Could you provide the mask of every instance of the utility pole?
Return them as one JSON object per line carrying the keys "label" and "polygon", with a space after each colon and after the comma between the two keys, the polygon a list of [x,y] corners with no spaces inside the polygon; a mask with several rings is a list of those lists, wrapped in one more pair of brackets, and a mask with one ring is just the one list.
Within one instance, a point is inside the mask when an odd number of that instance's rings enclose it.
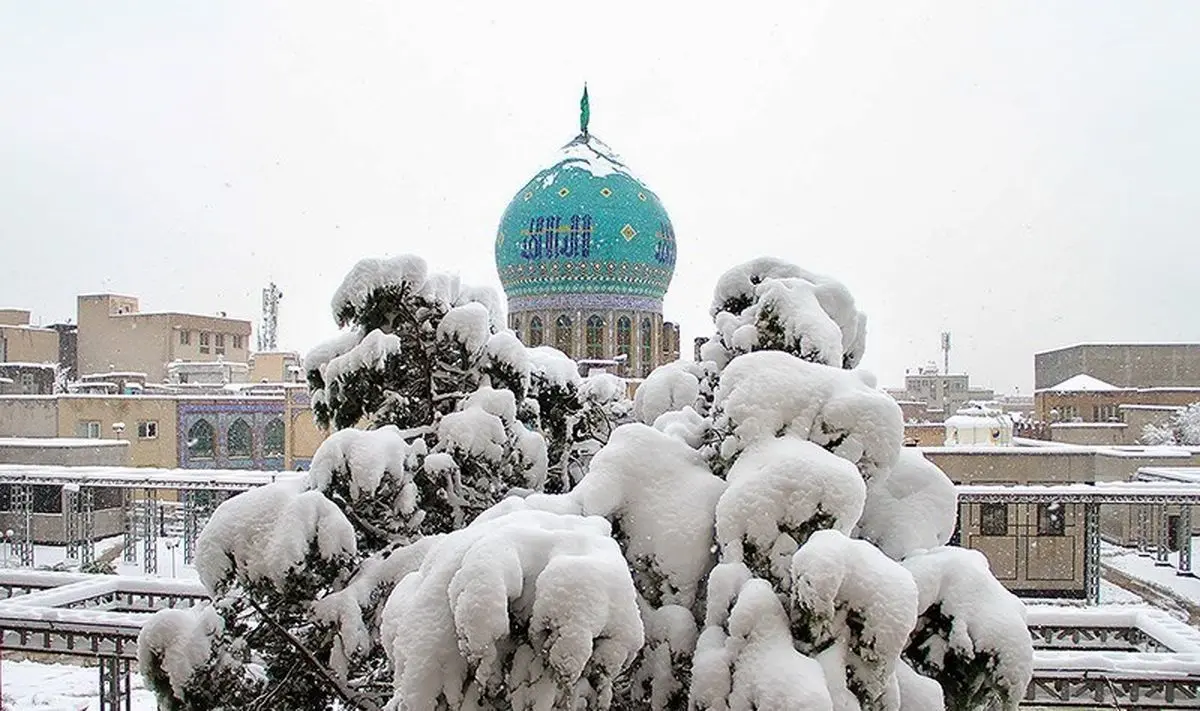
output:
{"label": "utility pole", "polygon": [[262,291],[262,319],[258,336],[258,352],[270,352],[277,350],[277,337],[279,302],[284,296],[273,281]]}

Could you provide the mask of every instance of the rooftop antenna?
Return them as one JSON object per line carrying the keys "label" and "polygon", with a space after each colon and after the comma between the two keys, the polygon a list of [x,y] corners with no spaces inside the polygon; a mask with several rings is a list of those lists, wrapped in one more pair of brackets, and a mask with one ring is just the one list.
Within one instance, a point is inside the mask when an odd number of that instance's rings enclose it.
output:
{"label": "rooftop antenna", "polygon": [[271,352],[277,350],[277,337],[279,302],[284,296],[273,281],[262,292],[262,318],[260,330],[258,336],[258,352]]}
{"label": "rooftop antenna", "polygon": [[944,374],[949,374],[949,357],[951,346],[951,332],[941,332],[941,347],[943,351],[944,361]]}
{"label": "rooftop antenna", "polygon": [[585,139],[589,137],[588,129],[588,125],[590,118],[590,110],[587,86],[586,81],[585,83],[582,96],[580,102],[580,126],[581,134]]}

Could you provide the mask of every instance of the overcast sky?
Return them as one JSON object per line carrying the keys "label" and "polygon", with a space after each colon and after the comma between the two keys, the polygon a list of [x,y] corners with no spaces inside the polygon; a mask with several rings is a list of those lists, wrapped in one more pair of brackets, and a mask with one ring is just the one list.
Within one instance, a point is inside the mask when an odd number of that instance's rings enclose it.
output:
{"label": "overcast sky", "polygon": [[506,3],[94,2],[0,2],[0,304],[30,308],[41,323],[74,318],[76,293],[110,291],[140,296],[143,310],[224,311],[258,321],[261,288],[272,279],[282,288],[281,346],[302,351],[334,332],[328,300],[347,269],[360,257],[414,252],[472,282],[498,284],[491,250],[497,221],[514,192],[577,130],[580,85],[589,82],[593,132],[610,144],[662,199],[674,222],[680,258],[665,310],[690,339],[711,330],[706,311],[715,278],[734,262],[769,253],[843,280],[871,317],[866,365],[886,384],[900,384],[905,369],[939,357],[939,331],[953,332],[952,368],[1001,391],[1030,391],[1033,352],[1084,340],[1200,340],[1200,41],[1200,1],[722,3],[716,12],[695,3]]}

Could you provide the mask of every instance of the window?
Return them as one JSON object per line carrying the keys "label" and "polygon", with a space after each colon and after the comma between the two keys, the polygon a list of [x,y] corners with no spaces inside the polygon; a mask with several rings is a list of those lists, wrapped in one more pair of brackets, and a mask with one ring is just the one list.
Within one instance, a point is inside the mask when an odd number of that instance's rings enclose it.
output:
{"label": "window", "polygon": [[605,325],[603,319],[597,315],[591,315],[586,322],[586,357],[589,359],[600,359],[604,357],[604,331]]}
{"label": "window", "polygon": [[1060,420],[1064,422],[1074,422],[1079,416],[1077,407],[1073,405],[1062,405],[1058,408],[1060,415]]}
{"label": "window", "polygon": [[61,486],[45,485],[33,485],[29,487],[32,495],[32,510],[36,513],[62,513],[62,504],[63,490]]}
{"label": "window", "polygon": [[518,338],[522,337],[521,336],[521,325],[522,327],[521,319],[517,316],[510,316],[510,325],[511,329],[515,332]]}
{"label": "window", "polygon": [[211,334],[207,332],[201,332],[199,336],[199,352],[203,354],[209,353],[210,351]]}
{"label": "window", "polygon": [[981,535],[988,536],[1001,536],[1008,535],[1007,505],[1000,503],[983,503],[980,510]]}
{"label": "window", "polygon": [[1037,511],[1037,531],[1039,536],[1065,536],[1065,512],[1061,503],[1050,503],[1048,504],[1038,504]]}
{"label": "window", "polygon": [[273,457],[283,456],[284,452],[285,434],[285,430],[283,421],[279,419],[272,419],[267,423],[264,433],[264,456]]}
{"label": "window", "polygon": [[246,458],[251,457],[253,437],[250,427],[244,419],[238,417],[230,426],[227,432],[227,449],[230,457]]}
{"label": "window", "polygon": [[179,345],[190,345],[190,331],[186,330],[179,330]]}
{"label": "window", "polygon": [[236,350],[242,349],[244,345],[243,340],[243,336],[236,334],[232,335],[232,348]]}
{"label": "window", "polygon": [[616,351],[617,355],[624,355],[628,358],[631,354],[632,325],[631,321],[628,317],[622,316],[617,320],[616,345]]}
{"label": "window", "polygon": [[197,421],[189,428],[187,442],[189,457],[196,459],[212,459],[215,454],[215,433],[212,424],[202,419]]}
{"label": "window", "polygon": [[21,385],[23,394],[36,394],[35,377],[30,373],[21,373]]}
{"label": "window", "polygon": [[543,323],[539,316],[535,316],[530,320],[529,335],[529,346],[534,347],[543,345],[544,341]]}
{"label": "window", "polygon": [[158,421],[139,421],[137,426],[139,439],[156,439],[157,437]]}
{"label": "window", "polygon": [[1105,405],[1097,405],[1093,406],[1093,420],[1096,422],[1120,422],[1120,415],[1118,405],[1114,404],[1107,404]]}
{"label": "window", "polygon": [[225,354],[225,334],[215,334],[215,340],[214,338],[215,345],[214,350],[216,355],[221,355]]}
{"label": "window", "polygon": [[573,322],[567,315],[562,315],[556,320],[555,339],[555,347],[567,355],[571,355],[572,333]]}
{"label": "window", "polygon": [[640,358],[641,368],[643,376],[648,375],[652,369],[653,364],[652,345],[652,323],[650,319],[646,318],[641,322],[640,337]]}
{"label": "window", "polygon": [[80,438],[95,439],[100,439],[100,422],[92,420],[81,420],[77,422],[76,436]]}

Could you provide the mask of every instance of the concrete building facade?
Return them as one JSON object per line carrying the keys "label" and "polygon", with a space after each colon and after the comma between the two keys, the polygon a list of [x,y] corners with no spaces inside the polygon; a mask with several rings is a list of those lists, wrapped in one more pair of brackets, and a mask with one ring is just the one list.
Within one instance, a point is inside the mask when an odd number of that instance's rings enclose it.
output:
{"label": "concrete building facade", "polygon": [[[1085,531],[1082,504],[960,504],[957,538],[960,545],[980,551],[986,556],[995,575],[1007,588],[1024,597],[1084,598],[1086,592],[1084,582]],[[1200,465],[1200,450],[1153,447],[1103,447],[1021,443],[1011,447],[929,447],[920,449],[926,458],[941,468],[957,484],[1063,484],[1130,481],[1142,467],[1165,466],[1180,467]],[[1104,537],[1119,542],[1128,541],[1132,507],[1120,505],[1101,506],[1101,532]]]}
{"label": "concrete building facade", "polygon": [[222,360],[246,364],[249,359],[251,325],[249,321],[224,317],[170,312],[140,312],[137,298],[112,294],[80,295],[77,300],[78,332],[77,356],[79,375],[98,374],[116,371],[145,373],[147,382],[162,383],[167,376],[167,365],[174,361],[213,361]]}
{"label": "concrete building facade", "polygon": [[1035,390],[1048,389],[1079,374],[1085,374],[1119,387],[1139,388],[1200,386],[1200,343],[1148,344],[1091,343],[1074,345],[1038,353],[1034,356]]}
{"label": "concrete building facade", "polygon": [[30,324],[31,312],[23,309],[7,308],[0,310],[0,363],[59,363],[59,333],[54,329],[34,326]]}
{"label": "concrete building facade", "polygon": [[962,373],[942,373],[933,363],[906,373],[904,389],[886,389],[894,399],[901,403],[907,421],[940,421],[951,416],[971,402],[990,402],[996,397],[993,390],[970,386],[969,375]]}

